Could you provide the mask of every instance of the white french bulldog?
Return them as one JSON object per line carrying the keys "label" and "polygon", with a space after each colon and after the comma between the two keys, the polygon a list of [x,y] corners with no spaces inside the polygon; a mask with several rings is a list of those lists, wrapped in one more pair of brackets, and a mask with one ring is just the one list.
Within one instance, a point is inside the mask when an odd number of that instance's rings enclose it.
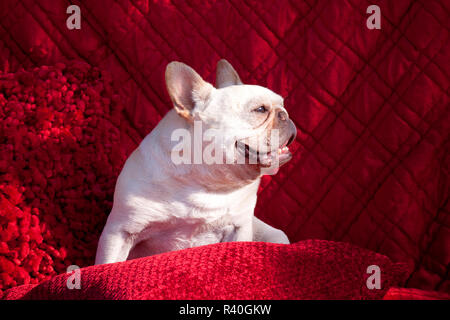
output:
{"label": "white french bulldog", "polygon": [[[225,60],[220,60],[217,65],[216,88],[206,82],[190,67],[180,62],[171,62],[167,67],[165,76],[167,89],[174,106],[128,158],[118,178],[115,190],[113,207],[99,241],[95,264],[112,263],[197,246],[230,241],[260,241],[289,244],[286,234],[254,217],[254,210],[257,198],[257,191],[264,168],[270,167],[276,158],[279,167],[290,160],[292,156],[287,147],[296,137],[296,128],[285,110],[282,97],[266,88],[254,85],[244,85],[233,67]],[[204,129],[213,128],[220,131],[225,138],[236,142],[221,146],[247,158],[256,157],[254,164],[238,162],[222,164],[175,164],[171,159],[175,143],[171,137],[174,130],[183,129],[193,133],[195,121],[200,121]],[[272,131],[278,132],[279,143],[274,144],[270,138]]]}

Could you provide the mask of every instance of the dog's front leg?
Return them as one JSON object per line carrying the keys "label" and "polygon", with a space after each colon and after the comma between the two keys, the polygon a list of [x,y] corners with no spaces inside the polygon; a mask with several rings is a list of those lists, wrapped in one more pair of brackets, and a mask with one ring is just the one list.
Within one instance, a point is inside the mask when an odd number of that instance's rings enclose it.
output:
{"label": "dog's front leg", "polygon": [[105,228],[102,233],[99,242],[96,255],[95,263],[96,265],[124,261],[126,260],[133,245],[133,240],[132,236],[128,233],[124,231],[120,231],[116,230],[112,231]]}
{"label": "dog's front leg", "polygon": [[290,243],[288,238],[284,232],[269,225],[265,223],[259,219],[253,216],[253,241],[269,242],[273,243],[288,244]]}

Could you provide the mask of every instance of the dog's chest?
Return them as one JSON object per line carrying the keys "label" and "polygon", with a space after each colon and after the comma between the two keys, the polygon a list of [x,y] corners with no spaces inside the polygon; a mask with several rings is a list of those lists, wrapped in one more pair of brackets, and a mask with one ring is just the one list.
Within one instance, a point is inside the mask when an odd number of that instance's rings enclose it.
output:
{"label": "dog's chest", "polygon": [[145,238],[148,236],[154,237],[158,234],[160,236],[183,237],[192,239],[197,238],[214,238],[215,242],[220,242],[224,239],[231,238],[230,234],[252,219],[254,205],[238,201],[238,203],[231,201],[225,205],[220,200],[209,197],[207,201],[206,198],[201,201],[184,199],[184,201],[176,202],[171,204],[164,210],[166,215],[166,219],[151,219],[148,223],[148,227],[143,231],[141,236]]}
{"label": "dog's chest", "polygon": [[[158,218],[149,220],[146,228],[140,232],[136,240],[137,243],[145,243],[146,251],[154,252],[154,250],[158,250],[169,251],[221,242],[228,242],[237,240],[237,234],[244,226],[249,224],[252,220],[254,206],[256,202],[256,194],[239,194],[228,196],[196,193],[191,193],[187,195],[179,194],[178,200],[170,203],[164,210],[166,217],[165,219]],[[146,208],[154,208],[154,205]],[[251,234],[249,234],[249,240],[251,240]]]}
{"label": "dog's chest", "polygon": [[[252,222],[253,212],[256,202],[257,183],[228,194],[207,192],[201,189],[191,188],[181,185],[173,184],[138,188],[124,197],[117,197],[123,202],[115,202],[116,209],[128,212],[125,222],[128,232],[136,236],[132,257],[136,257],[221,242],[236,241],[238,232],[242,236],[242,230]],[[243,239],[252,240],[251,228],[247,237],[243,235]]]}
{"label": "dog's chest", "polygon": [[140,232],[136,240],[136,244],[131,253],[129,258],[135,258],[171,251],[222,242],[228,242],[237,240],[237,231],[240,227],[234,218],[225,214],[216,219],[201,217],[182,219],[178,218],[174,218],[167,222],[153,223]]}

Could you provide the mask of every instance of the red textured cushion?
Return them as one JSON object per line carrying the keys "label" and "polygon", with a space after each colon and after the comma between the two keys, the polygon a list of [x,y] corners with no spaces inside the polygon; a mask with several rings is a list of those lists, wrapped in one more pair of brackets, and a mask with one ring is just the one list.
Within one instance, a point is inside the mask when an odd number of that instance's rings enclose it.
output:
{"label": "red textured cushion", "polygon": [[[264,243],[222,243],[167,253],[120,263],[88,267],[81,270],[81,289],[67,289],[68,274],[59,275],[37,286],[21,286],[6,291],[3,299],[191,299],[382,299],[389,287],[401,285],[405,279],[406,271],[404,265],[393,263],[385,256],[347,244],[318,240],[312,240],[289,245],[283,245]],[[368,290],[366,283],[368,276],[367,267],[371,265],[379,265],[381,272],[381,289]]]}
{"label": "red textured cushion", "polygon": [[71,264],[87,265],[93,263],[99,232],[102,228],[112,204],[112,196],[116,178],[129,152],[135,145],[126,133],[131,130],[121,112],[121,106],[108,78],[103,77],[100,71],[86,64],[73,62],[68,65],[60,64],[54,67],[45,67],[9,74],[0,75],[0,275],[0,290],[21,284],[36,283],[65,270]]}
{"label": "red textured cushion", "polygon": [[382,298],[385,300],[450,300],[450,295],[443,292],[427,291],[417,289],[407,288],[396,288],[394,287],[389,289],[385,296]]}

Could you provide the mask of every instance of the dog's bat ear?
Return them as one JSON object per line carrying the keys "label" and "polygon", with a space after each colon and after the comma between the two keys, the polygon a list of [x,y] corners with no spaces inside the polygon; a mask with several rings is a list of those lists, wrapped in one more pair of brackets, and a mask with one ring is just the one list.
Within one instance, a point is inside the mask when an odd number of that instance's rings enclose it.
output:
{"label": "dog's bat ear", "polygon": [[175,61],[168,64],[165,73],[166,86],[170,97],[178,114],[187,119],[192,119],[192,111],[196,106],[199,103],[205,102],[214,88],[212,85],[202,79],[201,76],[190,67],[183,63]]}
{"label": "dog's bat ear", "polygon": [[241,85],[243,84],[237,72],[236,71],[228,61],[224,59],[222,59],[217,63],[216,72],[216,88],[222,88],[233,85]]}

